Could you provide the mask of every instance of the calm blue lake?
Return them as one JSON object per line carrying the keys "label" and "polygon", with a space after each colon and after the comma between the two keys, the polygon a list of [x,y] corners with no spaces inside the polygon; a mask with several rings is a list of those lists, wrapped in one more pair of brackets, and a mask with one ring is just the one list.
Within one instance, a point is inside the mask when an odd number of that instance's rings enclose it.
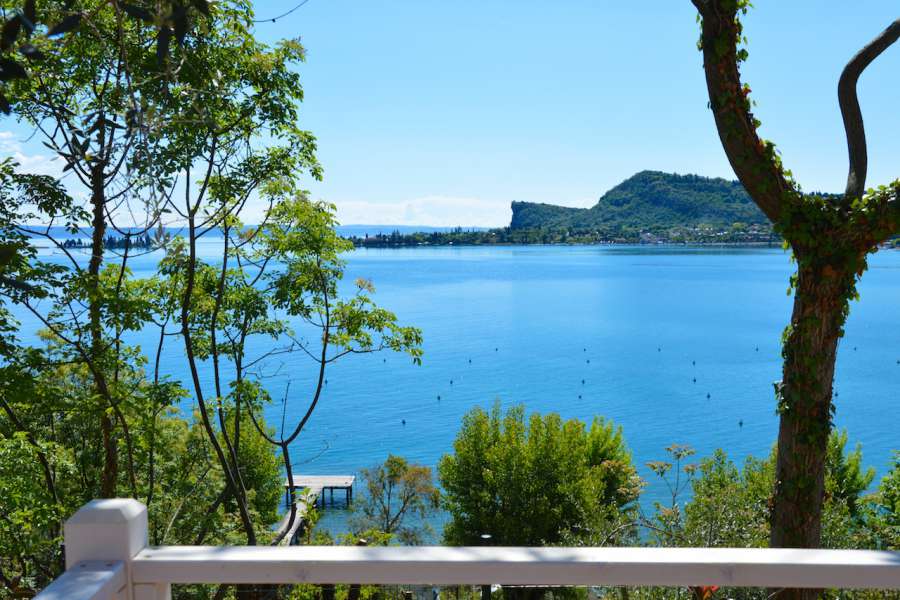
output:
{"label": "calm blue lake", "polygon": [[[325,395],[295,450],[295,463],[304,474],[345,474],[383,460],[389,452],[432,467],[449,450],[463,414],[474,406],[523,404],[530,410],[589,420],[599,414],[621,425],[641,474],[649,481],[643,504],[662,498],[662,488],[643,464],[665,457],[664,448],[673,442],[692,445],[702,457],[721,447],[736,459],[769,453],[777,432],[772,383],[780,377],[780,335],[790,315],[791,299],[785,294],[793,265],[780,248],[564,247],[527,246],[359,250],[348,257],[347,281],[363,276],[375,282],[379,304],[396,312],[403,322],[421,327],[425,337],[423,366],[414,366],[408,357],[391,354],[346,357],[329,371]],[[838,355],[836,425],[849,430],[851,441],[862,443],[866,463],[884,472],[894,450],[900,448],[900,328],[896,311],[900,297],[900,251],[883,251],[874,256],[860,287],[861,301],[854,305]],[[315,373],[312,363],[297,354],[280,356],[265,370],[271,395],[279,399],[290,380],[286,420],[289,425],[304,411]],[[164,357],[165,370],[188,381],[182,350],[174,343]],[[137,275],[151,274],[156,258],[148,255],[133,264]],[[340,530],[344,511],[327,512],[323,525]],[[272,406],[267,417],[273,426],[281,422],[281,406]],[[25,318],[25,331],[35,324]]]}

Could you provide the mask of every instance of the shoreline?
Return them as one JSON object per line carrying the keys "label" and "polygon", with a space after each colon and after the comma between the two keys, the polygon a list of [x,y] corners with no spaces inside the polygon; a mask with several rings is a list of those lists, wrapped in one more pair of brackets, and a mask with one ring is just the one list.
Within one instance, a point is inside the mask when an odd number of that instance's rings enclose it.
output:
{"label": "shoreline", "polygon": [[633,247],[650,248],[654,247],[671,248],[709,247],[748,248],[782,248],[782,244],[766,242],[668,242],[652,243],[630,242],[544,242],[536,243],[520,242],[476,243],[452,242],[444,244],[431,244],[427,243],[413,244],[362,244],[354,246],[356,250],[365,249],[389,249],[393,250],[410,249],[460,247],[471,248],[548,246],[553,247]]}

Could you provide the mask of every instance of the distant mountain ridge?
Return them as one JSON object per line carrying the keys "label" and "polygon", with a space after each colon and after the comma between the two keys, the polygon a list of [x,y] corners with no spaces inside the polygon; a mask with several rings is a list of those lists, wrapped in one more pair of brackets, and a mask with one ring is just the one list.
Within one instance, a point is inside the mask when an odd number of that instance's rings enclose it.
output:
{"label": "distant mountain ridge", "polygon": [[677,227],[695,227],[703,225],[726,228],[738,224],[769,226],[769,221],[750,198],[740,183],[719,178],[709,178],[696,175],[682,175],[653,171],[641,171],[606,192],[592,208],[573,208],[541,203],[513,202],[510,229],[562,229],[572,231],[600,230],[613,232],[646,231],[662,231]]}

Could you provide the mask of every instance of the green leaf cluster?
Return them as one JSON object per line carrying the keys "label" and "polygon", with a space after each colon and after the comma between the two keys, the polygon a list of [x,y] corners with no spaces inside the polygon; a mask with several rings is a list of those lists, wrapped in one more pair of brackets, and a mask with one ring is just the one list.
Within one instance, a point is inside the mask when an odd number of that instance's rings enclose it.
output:
{"label": "green leaf cluster", "polygon": [[619,427],[599,417],[588,426],[576,419],[564,420],[557,414],[533,414],[526,418],[524,407],[515,405],[504,413],[498,401],[488,412],[478,407],[466,414],[454,444],[454,452],[443,457],[438,465],[439,479],[444,492],[444,505],[451,517],[444,530],[445,542],[452,545],[478,545],[484,542],[483,535],[489,535],[492,545],[552,545],[577,539],[598,539],[619,524],[621,514],[631,512],[641,487]]}

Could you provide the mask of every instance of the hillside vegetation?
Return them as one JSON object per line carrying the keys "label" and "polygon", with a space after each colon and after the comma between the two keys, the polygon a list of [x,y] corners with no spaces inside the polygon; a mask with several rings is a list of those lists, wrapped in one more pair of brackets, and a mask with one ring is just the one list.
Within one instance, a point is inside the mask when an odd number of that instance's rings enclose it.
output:
{"label": "hillside vegetation", "polygon": [[673,227],[709,226],[715,228],[729,228],[736,223],[748,225],[768,225],[767,219],[751,200],[739,182],[693,175],[681,175],[650,171],[642,171],[619,184],[602,196],[596,205],[588,209],[572,208],[539,203],[513,202],[511,229],[567,229],[574,232],[586,230],[603,230],[624,233],[631,230],[647,231],[659,234]]}
{"label": "hillside vegetation", "polygon": [[480,231],[458,229],[447,232],[379,235],[351,239],[355,245],[369,247],[395,247],[429,245],[535,244],[652,243],[656,242],[687,243],[770,244],[780,243],[769,221],[751,200],[739,182],[693,175],[682,175],[643,170],[611,189],[592,208],[574,208],[542,203],[512,202],[512,218],[509,227]]}

